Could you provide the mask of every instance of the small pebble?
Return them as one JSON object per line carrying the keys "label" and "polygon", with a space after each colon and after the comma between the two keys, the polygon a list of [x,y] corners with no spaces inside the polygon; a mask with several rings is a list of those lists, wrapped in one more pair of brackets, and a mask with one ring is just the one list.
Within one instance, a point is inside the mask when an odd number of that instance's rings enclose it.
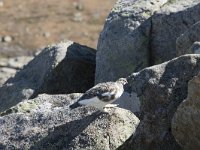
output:
{"label": "small pebble", "polygon": [[4,36],[2,40],[3,42],[7,42],[8,43],[12,41],[12,37],[7,35],[8,36]]}
{"label": "small pebble", "polygon": [[43,36],[47,38],[50,37],[50,33],[49,32],[45,32],[44,34],[43,32]]}
{"label": "small pebble", "polygon": [[82,13],[75,13],[73,19],[75,22],[79,22],[83,21],[83,18]]}
{"label": "small pebble", "polygon": [[80,11],[82,11],[84,9],[82,4],[77,2],[74,2],[73,4],[76,9]]}

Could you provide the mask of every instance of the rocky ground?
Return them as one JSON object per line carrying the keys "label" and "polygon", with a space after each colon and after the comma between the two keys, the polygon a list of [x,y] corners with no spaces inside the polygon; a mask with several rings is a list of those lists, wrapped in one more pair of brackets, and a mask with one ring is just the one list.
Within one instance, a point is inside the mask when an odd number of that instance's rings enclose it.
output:
{"label": "rocky ground", "polygon": [[25,54],[30,54],[37,49],[53,43],[56,43],[67,39],[78,42],[91,47],[96,48],[99,33],[102,29],[105,19],[116,0],[67,0],[63,1],[51,0],[44,1],[36,0],[28,0],[30,1],[22,0],[1,0],[0,3],[0,57],[7,56],[17,56]]}
{"label": "rocky ground", "polygon": [[[199,0],[178,0],[174,1],[168,0],[118,0],[110,12],[99,38],[97,50],[93,48],[71,41],[61,42],[47,46],[31,57],[17,57],[3,60],[0,64],[1,74],[8,73],[0,77],[0,150],[19,149],[49,149],[56,150],[60,149],[79,150],[116,150],[183,150],[200,149],[199,125],[200,121],[200,90],[200,4]],[[106,113],[94,107],[88,106],[83,106],[72,109],[70,105],[76,103],[85,92],[99,82],[116,81],[122,78],[126,83],[121,97],[115,101],[119,106],[111,109]],[[11,50],[6,44],[13,43],[16,38],[3,37],[2,45]],[[104,87],[99,86],[98,97],[113,95],[109,91],[99,95]],[[81,23],[79,14],[70,20]],[[80,5],[75,5],[76,11],[83,11]],[[45,38],[52,37],[46,31]]]}

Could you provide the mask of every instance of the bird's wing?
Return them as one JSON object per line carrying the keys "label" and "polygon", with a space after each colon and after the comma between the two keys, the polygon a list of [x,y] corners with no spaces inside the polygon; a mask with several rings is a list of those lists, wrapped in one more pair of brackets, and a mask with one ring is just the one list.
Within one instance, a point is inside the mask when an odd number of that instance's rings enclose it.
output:
{"label": "bird's wing", "polygon": [[106,102],[111,100],[115,98],[115,95],[117,91],[116,86],[114,82],[108,82],[106,83],[102,83],[98,84],[89,90],[87,91],[86,92],[79,100],[79,101],[85,99],[90,99],[96,96],[101,100],[103,101],[107,101]]}

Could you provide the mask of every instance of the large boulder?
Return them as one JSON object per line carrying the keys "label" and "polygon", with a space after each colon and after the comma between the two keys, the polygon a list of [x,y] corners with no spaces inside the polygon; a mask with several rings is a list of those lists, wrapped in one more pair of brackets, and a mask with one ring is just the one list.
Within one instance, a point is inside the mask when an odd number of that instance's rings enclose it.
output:
{"label": "large boulder", "polygon": [[195,51],[191,48],[193,44],[197,41],[200,41],[200,22],[198,22],[192,26],[177,39],[176,44],[176,48],[177,54],[178,56],[188,53],[188,54],[193,53],[195,53]]}
{"label": "large boulder", "polygon": [[143,68],[149,66],[149,45],[150,39],[151,21],[147,19],[149,19],[154,12],[158,10],[165,3],[164,1],[150,0],[146,1],[142,0],[134,1],[136,0],[130,0],[126,1],[122,0],[118,0],[117,2],[111,11],[105,23],[104,28],[100,35],[98,43],[97,51],[96,64],[97,62],[96,69],[96,83],[118,79],[120,77],[124,77],[128,75],[133,72],[138,71]]}
{"label": "large boulder", "polygon": [[[192,55],[186,55],[179,57],[167,62],[144,69],[138,73],[134,73],[127,78],[128,83],[132,90],[132,94],[136,95],[140,102],[140,110],[134,113],[140,118],[140,123],[135,133],[120,149],[138,149],[142,150],[146,149],[161,150],[159,149],[168,150],[175,150],[180,149],[180,147],[175,140],[172,134],[171,129],[171,124],[172,118],[177,109],[178,105],[187,97],[187,93],[188,81],[190,80],[200,72],[200,55],[190,54]],[[131,101],[135,101],[135,97]]]}
{"label": "large boulder", "polygon": [[0,112],[26,99],[32,98],[36,97],[39,93],[49,93],[53,94],[60,93],[84,92],[88,89],[94,85],[95,63],[95,56],[96,50],[70,41],[54,45],[47,47],[31,61],[21,70],[12,78],[9,79],[0,89]]}
{"label": "large boulder", "polygon": [[119,0],[116,4],[109,15],[99,38],[97,50],[96,65],[96,77],[95,81],[96,83],[118,79],[120,77],[124,77],[128,76],[131,72],[136,72],[148,66],[158,64],[171,59],[177,56],[176,51],[176,39],[190,27],[195,23],[200,20],[200,5],[199,0],[178,0],[174,1],[160,0],[136,0]]}
{"label": "large boulder", "polygon": [[200,149],[200,136],[199,138],[200,132],[200,90],[199,92],[200,86],[200,75],[199,75],[190,80],[190,81],[188,85],[188,95],[186,99],[180,104],[173,118],[172,125],[172,132],[177,142],[186,150],[193,150]]}
{"label": "large boulder", "polygon": [[131,112],[124,109],[117,108],[113,110],[108,114],[102,113],[91,107],[82,107],[72,110],[70,110],[68,106],[81,96],[81,94],[57,95],[49,95],[43,94],[32,100],[26,100],[7,110],[1,113],[0,122],[0,149],[31,149],[35,150],[42,149],[49,149],[53,150],[64,149],[70,149],[79,150],[83,149],[88,150],[112,150],[116,149],[134,133],[139,122],[139,119],[133,114]]}

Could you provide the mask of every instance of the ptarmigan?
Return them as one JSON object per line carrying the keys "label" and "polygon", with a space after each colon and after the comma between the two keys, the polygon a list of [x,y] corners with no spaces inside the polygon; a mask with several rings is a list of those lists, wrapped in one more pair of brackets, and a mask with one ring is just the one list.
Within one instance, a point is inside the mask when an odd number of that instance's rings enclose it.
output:
{"label": "ptarmigan", "polygon": [[92,106],[97,108],[101,110],[105,110],[103,109],[109,107],[115,107],[118,105],[116,104],[110,104],[112,103],[116,100],[123,94],[124,90],[124,86],[127,82],[125,78],[121,78],[115,82],[110,82],[100,83],[85,92],[85,94],[81,96],[78,100],[78,101],[71,105],[70,106],[71,109],[73,109],[83,105],[88,106]]}

